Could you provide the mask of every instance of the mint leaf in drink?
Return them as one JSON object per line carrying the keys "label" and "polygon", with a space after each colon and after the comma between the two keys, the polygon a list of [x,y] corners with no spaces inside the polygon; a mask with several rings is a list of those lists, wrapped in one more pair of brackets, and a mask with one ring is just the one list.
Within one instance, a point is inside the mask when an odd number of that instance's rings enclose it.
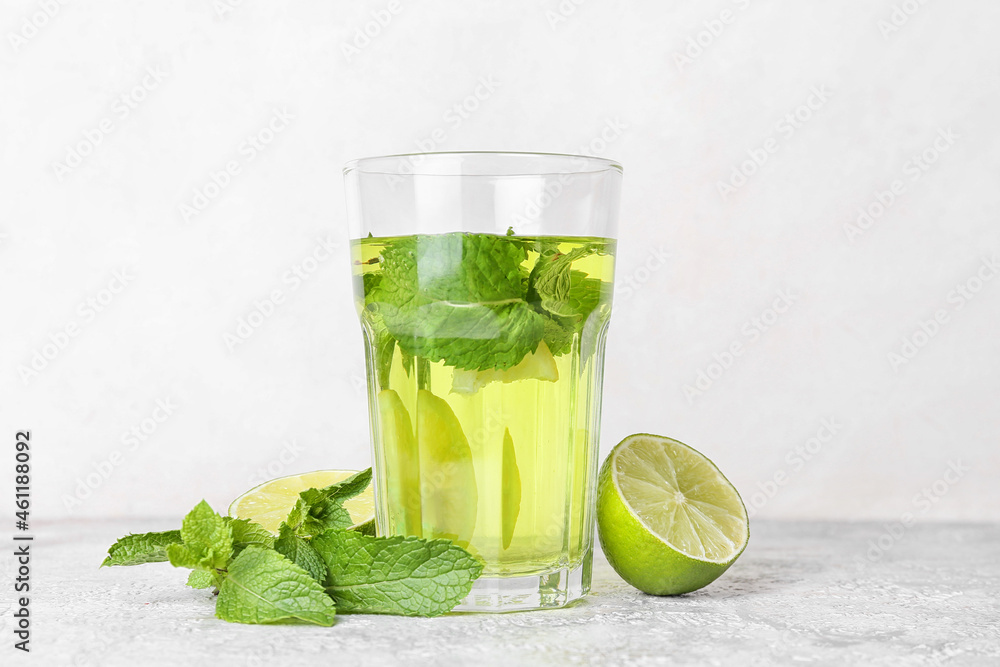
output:
{"label": "mint leaf in drink", "polygon": [[473,582],[482,571],[482,564],[465,550],[449,541],[441,539],[426,540],[414,537],[370,537],[354,531],[334,531],[325,532],[312,540],[312,545],[324,560],[329,571],[325,588],[341,612],[393,614],[412,616],[436,616],[449,611],[469,593]]}
{"label": "mint leaf in drink", "polygon": [[340,482],[321,489],[308,489],[300,493],[299,498],[284,523],[301,536],[311,537],[329,529],[341,529],[350,528],[353,524],[350,514],[343,506],[343,502],[361,493],[371,482],[372,469],[368,468]]}
{"label": "mint leaf in drink", "polygon": [[383,306],[382,310],[387,324],[401,347],[413,355],[433,361],[442,361],[446,364],[464,370],[505,370],[516,365],[529,353],[534,351],[544,332],[544,320],[523,301],[499,304],[455,304],[436,302],[413,308],[400,309],[390,305]]}
{"label": "mint leaf in drink", "polygon": [[215,575],[211,572],[204,570],[192,570],[189,575],[186,585],[196,589],[203,589],[211,587],[217,583]]}
{"label": "mint leaf in drink", "polygon": [[308,541],[298,535],[286,524],[282,524],[278,538],[274,542],[274,550],[300,567],[318,582],[324,582],[327,574],[327,569],[324,561]]}
{"label": "mint leaf in drink", "polygon": [[388,388],[393,357],[396,346],[396,340],[390,335],[386,329],[380,327],[375,336],[375,360],[379,386],[383,388]]}
{"label": "mint leaf in drink", "polygon": [[527,256],[524,245],[506,237],[488,234],[453,233],[436,235],[421,235],[396,239],[381,251],[381,278],[377,287],[367,294],[367,308],[374,308],[405,353],[467,370],[506,369],[516,365],[527,354],[534,351],[543,334],[544,322],[527,304],[521,266]]}
{"label": "mint leaf in drink", "polygon": [[169,561],[176,567],[210,570],[224,569],[232,556],[233,548],[233,532],[228,522],[214,511],[203,499],[184,519],[180,533],[183,544],[171,544],[166,550]]}
{"label": "mint leaf in drink", "polygon": [[119,539],[109,548],[107,556],[100,566],[130,566],[158,562],[164,562],[168,560],[167,547],[172,544],[179,544],[182,540],[180,530],[172,530],[163,532],[154,532],[139,534],[130,534]]}
{"label": "mint leaf in drink", "polygon": [[554,316],[550,316],[545,319],[544,340],[553,356],[558,356],[570,352],[572,348],[573,336],[577,331],[577,327],[571,319]]}
{"label": "mint leaf in drink", "polygon": [[274,546],[274,536],[260,525],[247,519],[240,519],[229,517],[222,517],[232,531],[233,541],[232,557],[237,556],[244,549],[249,546],[254,545],[270,548]]}
{"label": "mint leaf in drink", "polygon": [[335,619],[335,608],[333,602],[320,585],[305,571],[275,551],[257,546],[249,546],[230,565],[228,575],[221,585],[216,606],[216,617],[226,621],[252,624],[302,621],[322,626],[331,626]]}
{"label": "mint leaf in drink", "polygon": [[565,254],[551,248],[542,250],[529,278],[528,300],[555,316],[575,318],[578,322],[586,318],[599,304],[604,287],[601,280],[589,278],[586,273],[572,269],[572,263],[591,254],[601,251],[596,244],[589,244],[575,249]]}

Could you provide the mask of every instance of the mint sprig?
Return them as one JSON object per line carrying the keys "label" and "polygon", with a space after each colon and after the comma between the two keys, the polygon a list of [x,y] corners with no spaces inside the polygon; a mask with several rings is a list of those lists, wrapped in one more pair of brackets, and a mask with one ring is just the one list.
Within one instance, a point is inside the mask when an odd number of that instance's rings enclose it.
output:
{"label": "mint sprig", "polygon": [[233,531],[225,519],[213,511],[207,502],[203,500],[184,518],[180,532],[183,543],[167,546],[167,555],[171,564],[175,566],[210,571],[221,570],[225,568],[233,554]]}
{"label": "mint sprig", "polygon": [[108,554],[101,566],[129,566],[168,561],[167,547],[182,542],[181,533],[178,529],[164,532],[153,532],[141,534],[130,534],[119,539],[108,549]]}
{"label": "mint sprig", "polygon": [[343,502],[361,493],[370,484],[372,472],[370,468],[342,481],[322,489],[308,489],[300,493],[299,498],[284,523],[290,527],[296,534],[307,537],[317,535],[329,529],[346,529],[351,527],[353,523],[349,513],[343,506]]}
{"label": "mint sprig", "polygon": [[483,234],[454,233],[435,235],[420,235],[393,240],[381,253],[381,277],[376,286],[367,285],[366,301],[384,321],[389,332],[407,354],[470,370],[506,369],[515,365],[527,354],[535,350],[544,333],[544,320],[526,302],[521,265],[526,257],[525,248],[505,237]]}
{"label": "mint sprig", "polygon": [[447,540],[394,537],[374,537],[352,528],[343,502],[364,490],[371,482],[371,468],[330,487],[303,491],[276,538],[255,522],[217,515],[204,500],[185,516],[180,530],[128,535],[114,543],[102,565],[136,565],[169,560],[174,566],[192,569],[186,584],[195,589],[217,589],[216,616],[223,620],[242,623],[310,623],[325,626],[333,625],[336,612],[432,616],[447,612],[468,594],[483,565],[468,552]]}
{"label": "mint sprig", "polygon": [[[396,347],[405,366],[413,356],[466,371],[505,370],[515,366],[543,340],[555,356],[567,353],[572,347],[572,340],[599,303],[610,298],[609,285],[572,267],[575,262],[593,254],[606,254],[606,242],[589,242],[563,254],[559,248],[564,239],[517,237],[510,228],[506,235],[459,233],[400,237],[384,241],[380,254],[369,263],[380,265],[377,272],[365,273],[357,283],[365,298],[366,320],[372,323],[375,372],[381,388],[387,387]],[[524,262],[533,254],[538,255],[529,271]]]}

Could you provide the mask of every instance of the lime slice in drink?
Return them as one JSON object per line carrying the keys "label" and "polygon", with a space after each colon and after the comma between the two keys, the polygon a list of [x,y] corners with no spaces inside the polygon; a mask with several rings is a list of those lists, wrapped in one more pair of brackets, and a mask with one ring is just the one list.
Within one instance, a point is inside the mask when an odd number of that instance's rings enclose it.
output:
{"label": "lime slice in drink", "polygon": [[[248,519],[260,525],[271,533],[277,534],[280,526],[296,503],[301,492],[310,488],[323,488],[342,481],[357,473],[357,471],[341,470],[322,470],[270,480],[248,491],[232,502],[228,509],[229,517]],[[356,496],[345,501],[343,505],[348,511],[355,527],[365,531],[373,532],[374,520],[374,500],[371,485]]]}
{"label": "lime slice in drink", "polygon": [[482,371],[455,369],[453,376],[452,392],[462,394],[473,394],[477,392],[483,387],[493,382],[509,383],[526,379],[533,379],[552,382],[556,382],[559,377],[555,360],[549,348],[544,341],[540,341],[534,353],[528,353],[517,365],[505,370],[488,369]]}
{"label": "lime slice in drink", "polygon": [[511,543],[520,508],[522,490],[519,469],[516,462],[514,445],[509,430],[505,429],[502,454],[502,497],[501,501],[502,513],[501,519],[502,527],[502,545],[504,550],[508,549]]}
{"label": "lime slice in drink", "polygon": [[406,535],[421,537],[421,495],[418,445],[414,436],[409,413],[395,390],[386,389],[379,392],[377,400],[382,438],[383,459],[386,469],[384,474],[391,511],[390,521],[393,532],[403,531]]}
{"label": "lime slice in drink", "polygon": [[417,397],[416,433],[419,452],[422,530],[423,538],[440,537],[450,539],[460,546],[467,547],[472,538],[477,519],[478,495],[471,448],[456,416],[446,401],[426,390],[419,390]]}
{"label": "lime slice in drink", "polygon": [[738,492],[711,461],[695,450],[673,439],[649,434],[638,434],[627,437],[615,447],[604,463],[599,475],[597,513],[600,542],[610,564],[628,583],[647,593],[658,595],[675,595],[697,590],[712,582],[728,569],[746,547],[749,535],[747,513]]}

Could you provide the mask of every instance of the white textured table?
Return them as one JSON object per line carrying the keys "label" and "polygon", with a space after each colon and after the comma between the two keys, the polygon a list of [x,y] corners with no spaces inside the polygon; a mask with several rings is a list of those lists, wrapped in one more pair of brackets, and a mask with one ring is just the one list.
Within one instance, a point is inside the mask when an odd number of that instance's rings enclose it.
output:
{"label": "white textured table", "polygon": [[[647,597],[622,582],[602,559],[596,563],[592,597],[567,609],[497,615],[456,615],[433,619],[343,615],[332,629],[301,626],[243,626],[215,620],[210,594],[183,586],[187,573],[164,564],[97,569],[107,546],[122,533],[172,528],[166,521],[126,521],[47,524],[38,533],[33,547],[32,654],[11,649],[10,587],[4,583],[1,665],[283,665],[515,665],[592,664],[763,665],[767,664],[960,665],[1000,665],[1000,525],[914,525],[896,539],[877,524],[753,523],[750,547],[724,577],[704,590],[678,598]],[[13,563],[6,548],[2,564],[6,582],[12,579]]]}

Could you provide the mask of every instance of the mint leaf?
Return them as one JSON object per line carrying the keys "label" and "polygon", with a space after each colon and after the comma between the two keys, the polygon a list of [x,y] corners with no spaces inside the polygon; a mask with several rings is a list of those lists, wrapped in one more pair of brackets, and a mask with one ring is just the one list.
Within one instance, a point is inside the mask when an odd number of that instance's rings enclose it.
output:
{"label": "mint leaf", "polygon": [[186,585],[196,589],[203,589],[208,588],[216,584],[216,577],[212,572],[204,570],[192,570],[189,575]]}
{"label": "mint leaf", "polygon": [[413,355],[401,349],[400,350],[400,356],[403,367],[408,377],[412,376],[414,361]]}
{"label": "mint leaf", "polygon": [[139,534],[130,534],[119,539],[109,548],[107,556],[100,566],[128,566],[168,561],[166,548],[172,544],[176,544],[182,541],[180,530],[172,530],[163,532],[154,532]]}
{"label": "mint leaf", "polygon": [[233,541],[232,557],[236,556],[248,546],[255,545],[267,548],[273,548],[275,540],[273,535],[260,525],[247,519],[240,519],[229,517],[222,517],[232,531]]}
{"label": "mint leaf", "polygon": [[375,519],[373,518],[366,522],[356,526],[351,529],[365,535],[373,536],[377,536],[377,531]]}
{"label": "mint leaf", "polygon": [[571,319],[552,316],[545,318],[544,339],[552,355],[557,356],[570,352],[572,349],[573,337],[577,332],[577,328]]}
{"label": "mint leaf", "polygon": [[326,582],[326,590],[342,612],[394,614],[412,616],[436,616],[449,611],[470,592],[473,582],[482,570],[482,564],[463,549],[447,540],[440,539],[426,540],[414,537],[370,537],[354,531],[328,531],[312,539],[312,545],[324,560],[329,570]]}
{"label": "mint leaf", "polygon": [[571,269],[573,262],[586,256],[600,251],[598,247],[592,244],[577,248],[565,254],[555,252],[551,249],[543,251],[532,270],[529,280],[528,298],[550,314],[563,317],[573,317],[578,321],[586,318],[599,304],[604,287],[602,281],[587,277],[587,273]]}
{"label": "mint leaf", "polygon": [[176,567],[209,570],[224,569],[232,556],[233,550],[233,531],[226,519],[214,512],[203,499],[184,519],[180,533],[183,544],[172,544],[167,547],[166,552],[170,563]]}
{"label": "mint leaf", "polygon": [[222,582],[216,606],[216,617],[226,621],[252,624],[302,621],[323,626],[333,625],[336,607],[320,585],[305,571],[275,551],[256,546],[249,546],[230,565],[227,578]]}
{"label": "mint leaf", "polygon": [[313,536],[329,529],[351,528],[353,522],[348,512],[342,505],[344,501],[361,493],[371,482],[372,469],[369,468],[354,475],[343,481],[321,489],[308,489],[300,493],[299,498],[284,523],[301,536]]}
{"label": "mint leaf", "polygon": [[[196,569],[203,566],[203,558],[200,554],[183,544],[172,544],[167,547],[167,553],[169,562],[175,567],[180,567],[192,569]],[[203,569],[207,570],[214,569],[214,567],[206,564]]]}
{"label": "mint leaf", "polygon": [[453,233],[449,234],[412,236],[394,240],[383,249],[381,256],[381,278],[377,287],[367,295],[369,304],[378,304],[377,311],[403,352],[467,370],[505,369],[514,366],[527,354],[534,351],[543,334],[544,322],[526,303],[521,267],[527,255],[522,244],[506,237],[487,234]]}
{"label": "mint leaf", "polygon": [[544,320],[522,300],[510,303],[476,304],[458,304],[435,302],[417,307],[401,308],[383,304],[382,312],[388,327],[402,349],[413,355],[436,361],[464,370],[505,370],[516,365],[529,353],[534,352],[544,332]]}
{"label": "mint leaf", "polygon": [[306,540],[299,536],[286,524],[282,524],[278,538],[274,541],[274,550],[303,569],[318,582],[324,582],[327,574],[327,569],[323,560],[312,546]]}
{"label": "mint leaf", "polygon": [[529,299],[537,301],[542,308],[557,315],[564,315],[564,313],[554,311],[552,307],[558,307],[566,298],[571,288],[571,265],[575,257],[573,253],[563,254],[549,250],[541,253],[529,276]]}
{"label": "mint leaf", "polygon": [[232,556],[233,546],[233,532],[229,524],[203,500],[182,520],[181,535],[184,545],[206,566],[219,569],[224,568]]}
{"label": "mint leaf", "polygon": [[375,360],[378,382],[380,387],[384,389],[389,387],[389,380],[394,352],[396,347],[396,340],[390,335],[386,329],[380,327],[375,335]]}

